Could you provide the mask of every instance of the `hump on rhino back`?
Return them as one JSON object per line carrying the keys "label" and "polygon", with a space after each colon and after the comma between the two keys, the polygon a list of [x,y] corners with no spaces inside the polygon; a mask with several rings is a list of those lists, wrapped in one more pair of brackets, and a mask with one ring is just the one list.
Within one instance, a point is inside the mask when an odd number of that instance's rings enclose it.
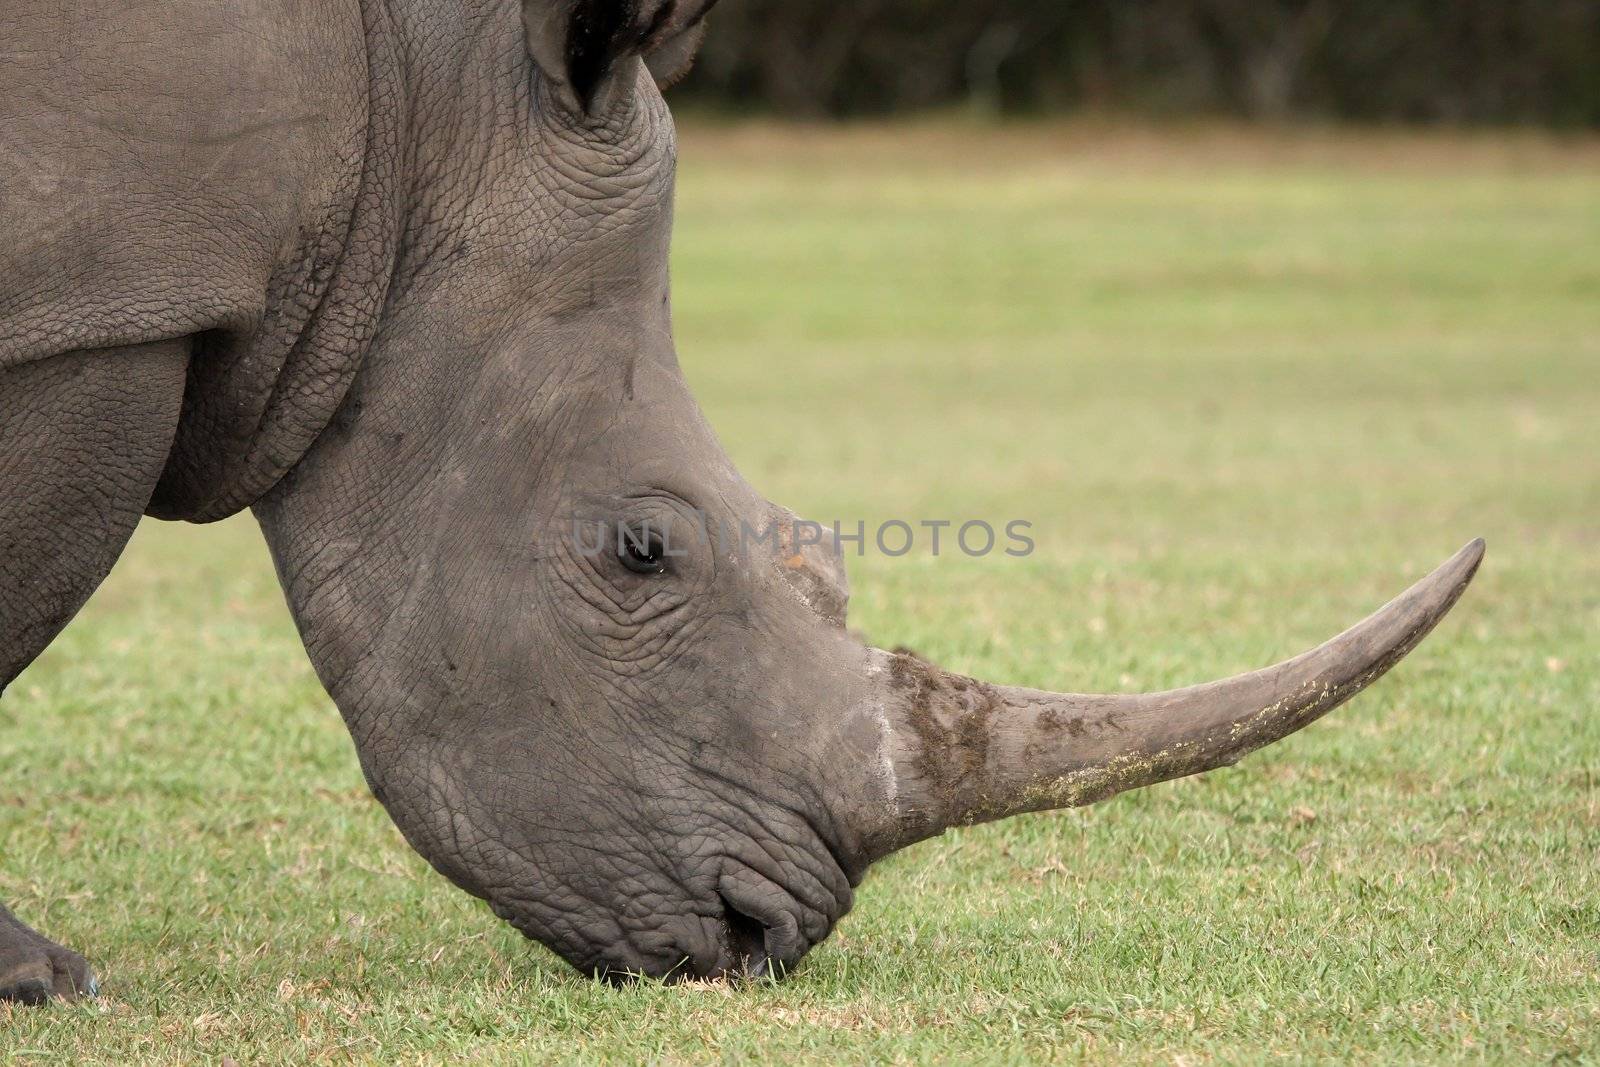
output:
{"label": "hump on rhino back", "polygon": [[[357,0],[250,0],[225,5],[203,0],[142,0],[116,5],[80,0],[11,0],[6,6],[5,58],[0,71],[0,368],[74,351],[193,336],[190,382],[179,438],[153,510],[170,517],[215,518],[245,505],[283,474],[282,457],[297,455],[333,411],[295,411],[285,398],[315,397],[336,405],[343,352],[329,350],[328,335],[348,340],[370,326],[376,308],[328,307],[362,195],[372,195],[365,165],[373,132],[370,43]],[[329,327],[316,337],[316,320],[343,315]]]}

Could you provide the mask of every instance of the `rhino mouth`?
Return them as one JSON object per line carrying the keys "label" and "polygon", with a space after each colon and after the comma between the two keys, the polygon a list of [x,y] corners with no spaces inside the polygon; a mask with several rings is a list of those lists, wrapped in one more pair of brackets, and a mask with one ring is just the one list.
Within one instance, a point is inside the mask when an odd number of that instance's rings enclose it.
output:
{"label": "rhino mouth", "polygon": [[760,978],[768,976],[780,977],[787,968],[781,961],[775,965],[768,946],[768,926],[759,919],[744,912],[724,895],[718,894],[725,910],[722,921],[723,933],[724,963],[709,977],[718,978],[737,977]]}
{"label": "rhino mouth", "polygon": [[643,979],[655,979],[670,984],[692,981],[740,981],[784,977],[813,945],[809,939],[787,936],[786,928],[793,923],[774,922],[751,913],[749,904],[742,906],[720,892],[716,897],[721,913],[707,922],[715,934],[696,951],[683,950],[666,969],[635,959],[602,959],[588,969],[596,977],[616,986],[627,985]]}
{"label": "rhino mouth", "polygon": [[502,900],[490,900],[491,911],[528,938],[551,947],[579,971],[614,985],[626,985],[644,979],[675,984],[688,981],[735,981],[781,979],[794,970],[810,949],[827,937],[850,903],[836,898],[825,905],[803,893],[809,903],[747,868],[731,864],[705,895],[654,926],[634,928],[615,940],[587,941],[580,937],[562,936],[536,916],[536,909]]}

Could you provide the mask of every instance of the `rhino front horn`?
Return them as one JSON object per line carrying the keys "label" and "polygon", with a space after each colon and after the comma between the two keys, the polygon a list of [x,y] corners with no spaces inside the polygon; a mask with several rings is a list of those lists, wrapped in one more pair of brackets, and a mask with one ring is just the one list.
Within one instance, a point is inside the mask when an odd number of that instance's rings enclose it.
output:
{"label": "rhino front horn", "polygon": [[1470,543],[1442,566],[1362,622],[1319,647],[1277,665],[1224,680],[1166,692],[1132,695],[1066,694],[991,685],[945,671],[910,654],[872,652],[883,725],[885,798],[868,817],[867,845],[875,859],[953,826],[972,824],[1027,812],[1091,804],[1128,790],[1225,766],[1313,722],[1364,689],[1418,644],[1458,600],[1478,568],[1485,548],[1482,539]]}

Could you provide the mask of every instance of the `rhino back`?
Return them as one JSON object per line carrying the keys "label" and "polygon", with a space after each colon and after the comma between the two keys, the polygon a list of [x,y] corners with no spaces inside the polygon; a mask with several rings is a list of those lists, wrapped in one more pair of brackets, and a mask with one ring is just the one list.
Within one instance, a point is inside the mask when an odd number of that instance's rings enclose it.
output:
{"label": "rhino back", "polygon": [[152,510],[175,517],[214,518],[238,509],[271,485],[324,422],[382,294],[369,295],[388,249],[383,231],[354,243],[371,263],[342,264],[356,226],[386,231],[371,201],[384,198],[369,173],[375,132],[372,35],[358,0],[140,0],[112,5],[81,0],[8,0],[8,40],[0,46],[0,367],[68,351],[191,335],[194,352],[178,441]]}

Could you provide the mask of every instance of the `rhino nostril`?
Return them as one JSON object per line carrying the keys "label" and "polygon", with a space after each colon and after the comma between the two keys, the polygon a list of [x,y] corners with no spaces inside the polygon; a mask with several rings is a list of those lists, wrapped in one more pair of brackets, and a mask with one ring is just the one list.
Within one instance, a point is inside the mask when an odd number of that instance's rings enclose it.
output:
{"label": "rhino nostril", "polygon": [[731,903],[723,896],[724,915],[723,920],[730,959],[725,972],[731,976],[763,977],[770,971],[770,961],[766,945],[766,926]]}

